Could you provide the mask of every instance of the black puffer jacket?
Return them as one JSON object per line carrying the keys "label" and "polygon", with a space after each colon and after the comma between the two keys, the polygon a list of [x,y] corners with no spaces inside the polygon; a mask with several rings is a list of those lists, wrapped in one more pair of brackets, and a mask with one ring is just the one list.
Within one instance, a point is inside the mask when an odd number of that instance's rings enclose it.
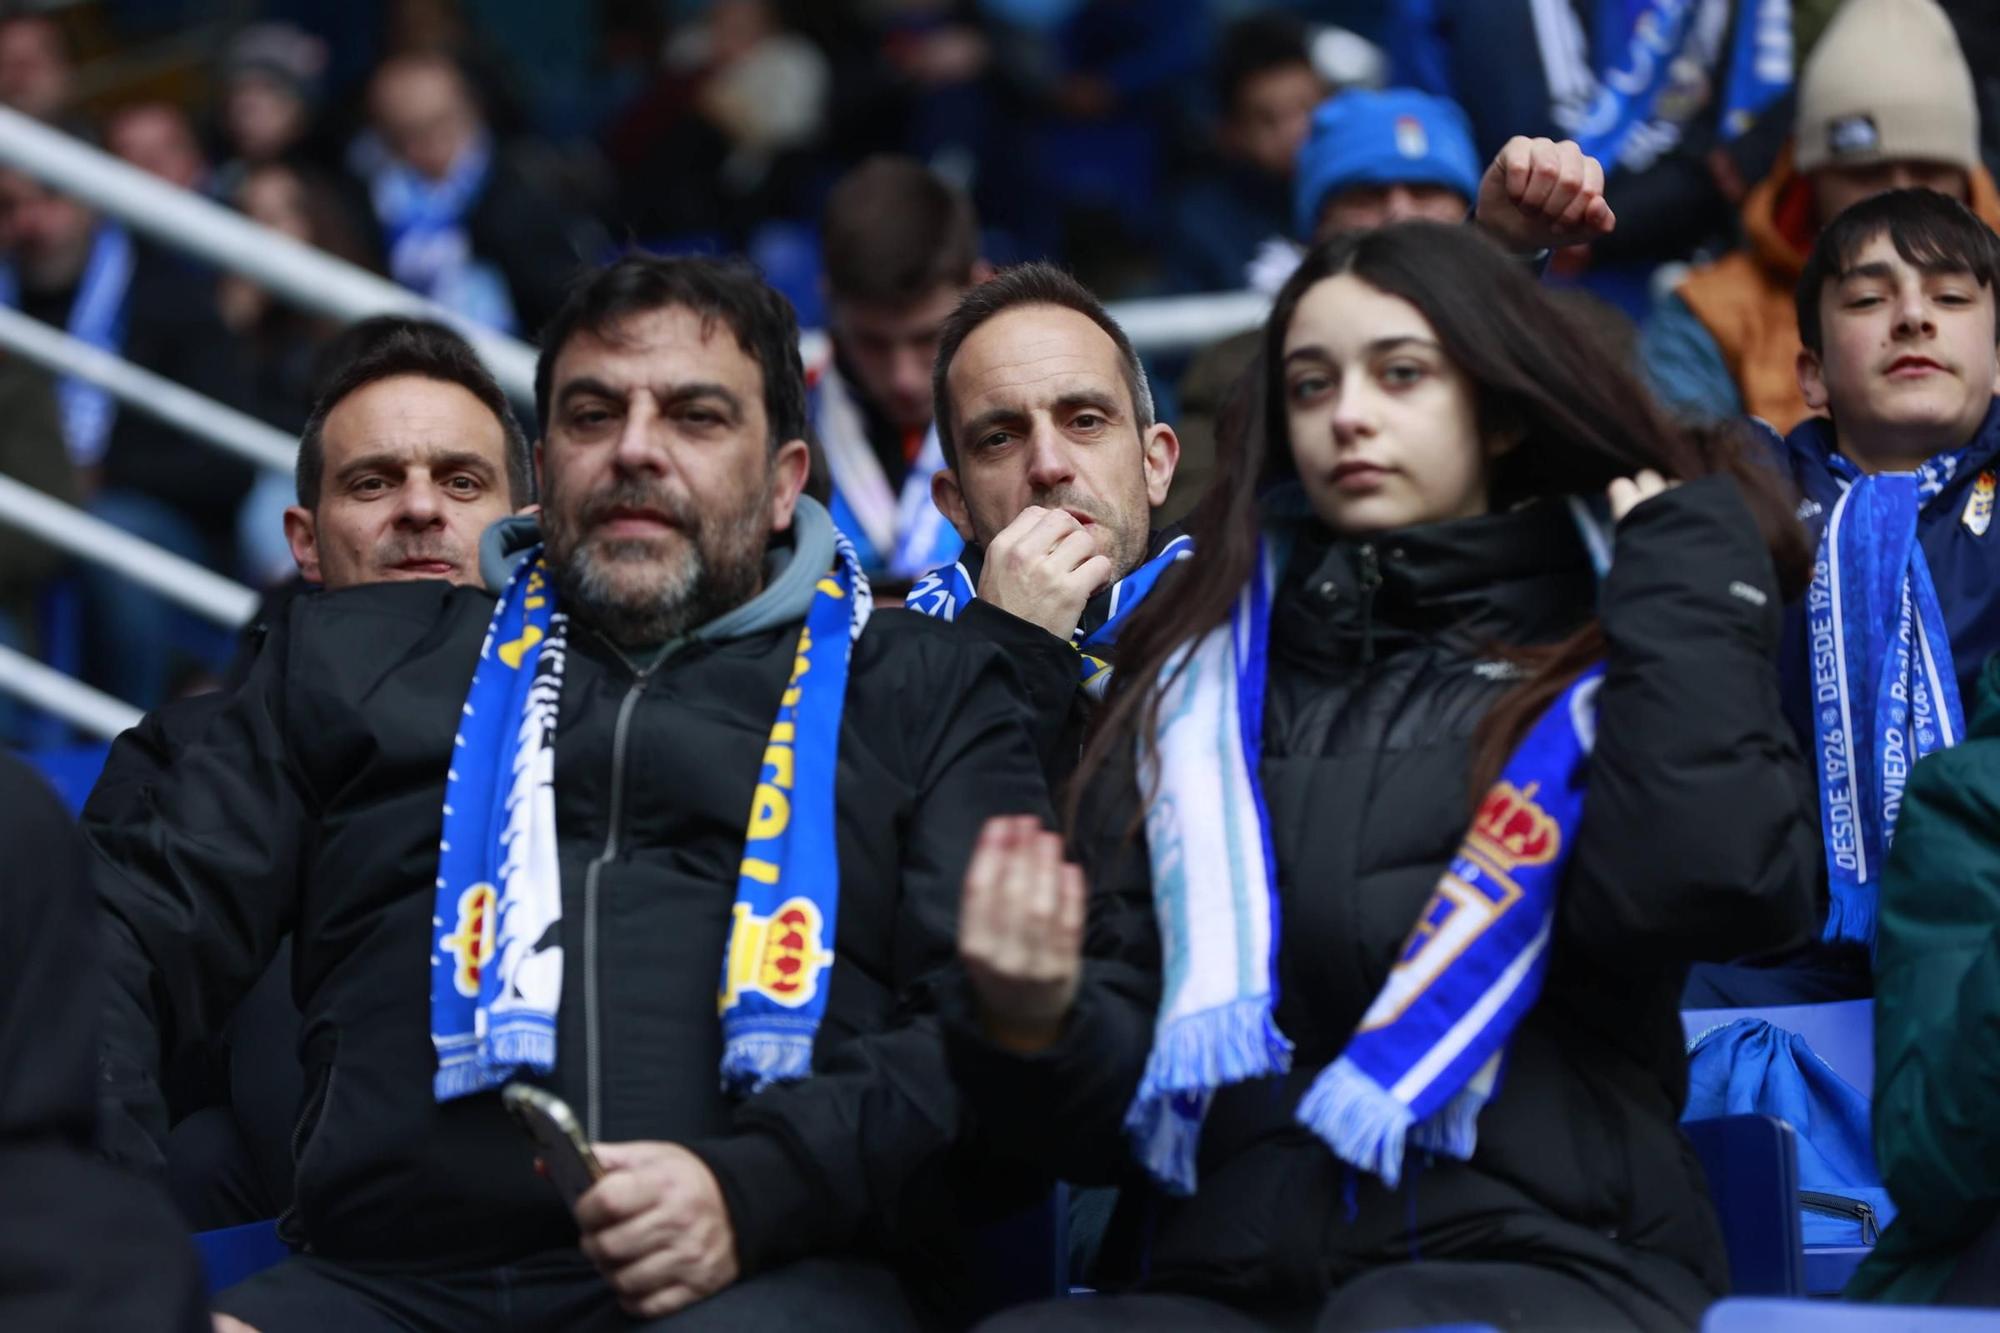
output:
{"label": "black puffer jacket", "polygon": [[[1782,945],[1811,930],[1815,845],[1807,777],[1779,708],[1771,655],[1781,606],[1771,562],[1741,496],[1721,477],[1687,485],[1642,507],[1621,526],[1602,605],[1610,652],[1583,822],[1563,890],[1544,995],[1514,1035],[1500,1094],[1483,1112],[1473,1161],[1411,1159],[1399,1194],[1348,1171],[1293,1118],[1299,1097],[1355,1030],[1463,834],[1469,812],[1468,748],[1475,725],[1509,683],[1489,644],[1552,641],[1591,613],[1592,575],[1566,512],[1554,506],[1394,533],[1364,544],[1306,540],[1295,552],[1274,609],[1262,776],[1277,861],[1282,922],[1278,1022],[1297,1047],[1290,1077],[1223,1090],[1207,1117],[1193,1199],[1134,1199],[1157,1210],[1140,1228],[1129,1205],[1113,1232],[1149,1232],[1143,1256],[1152,1284],[1306,1306],[1361,1270],[1418,1257],[1538,1263],[1574,1273],[1610,1294],[1644,1328],[1689,1326],[1727,1279],[1699,1167],[1676,1127],[1687,1080],[1676,1004],[1687,962]],[[1013,1058],[979,1040],[962,985],[953,998],[953,1064],[983,1125],[1073,1180],[1099,1180],[1131,1156],[1118,1128],[1149,1051],[1158,996],[1159,945],[1142,848],[1121,840],[1133,812],[1129,773],[1091,856],[1094,892],[1085,986],[1059,1045],[1034,1058]]]}
{"label": "black puffer jacket", "polygon": [[[1048,808],[1017,692],[996,653],[909,612],[880,611],[854,647],[837,767],[837,830],[842,886],[828,1004],[811,1079],[738,1100],[720,1093],[716,995],[752,793],[797,640],[801,608],[725,639],[686,639],[644,676],[586,630],[570,638],[554,770],[566,961],[553,1085],[600,1140],[665,1139],[688,1144],[719,1178],[746,1273],[813,1252],[874,1251],[945,1277],[956,1224],[951,1159],[960,1123],[926,980],[952,958],[960,877],[985,818]],[[143,801],[149,817],[86,826],[105,864],[101,890],[109,972],[101,1066],[114,1149],[151,1162],[165,1125],[153,1075],[161,1059],[218,1027],[289,929],[294,935],[293,991],[303,1013],[307,1098],[296,1131],[296,1227],[313,1251],[336,1259],[430,1266],[489,1264],[575,1243],[576,1227],[493,1094],[433,1102],[428,955],[444,783],[459,711],[494,603],[486,592],[428,582],[358,588],[299,599],[239,691],[177,749]]]}

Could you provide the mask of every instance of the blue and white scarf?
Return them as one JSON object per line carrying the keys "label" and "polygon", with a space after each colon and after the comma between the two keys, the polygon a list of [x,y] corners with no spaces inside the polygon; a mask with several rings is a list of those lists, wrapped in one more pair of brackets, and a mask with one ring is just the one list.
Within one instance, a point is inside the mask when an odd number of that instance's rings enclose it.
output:
{"label": "blue and white scarf", "polygon": [[[1644,171],[1681,141],[1686,125],[1719,95],[1719,128],[1725,141],[1740,135],[1791,86],[1793,59],[1790,0],[1597,0],[1591,41],[1587,41],[1571,0],[1530,0],[1531,15],[1558,128],[1608,167]],[[1729,78],[1718,94],[1712,93],[1713,82],[1726,67]]]}
{"label": "blue and white scarf", "polygon": [[[113,222],[99,222],[67,321],[67,332],[76,339],[102,351],[118,354],[122,349],[126,330],[126,301],[136,257],[129,233]],[[104,460],[119,404],[106,390],[76,376],[63,376],[56,383],[57,404],[70,458],[78,467],[96,467]],[[11,265],[0,266],[0,304],[19,309],[21,298],[18,275]]]}
{"label": "blue and white scarf", "polygon": [[828,466],[833,493],[829,508],[837,527],[854,542],[865,570],[879,570],[897,579],[912,578],[940,562],[956,558],[964,543],[933,502],[932,479],[944,466],[942,446],[934,423],[926,432],[922,446],[907,472],[900,492],[893,491],[868,435],[861,410],[836,368],[829,361],[814,384],[809,405],[813,424]]}
{"label": "blue and white scarf", "polygon": [[[555,825],[554,753],[568,621],[556,604],[544,555],[538,546],[520,562],[495,608],[462,713],[446,787],[431,946],[432,1035],[439,1062],[433,1092],[440,1102],[497,1086],[523,1070],[546,1074],[555,1068],[557,1013],[562,991],[561,890]],[[817,586],[769,739],[752,805],[720,987],[724,1087],[745,1094],[810,1073],[813,1040],[824,1011],[838,905],[839,871],[834,816],[836,756],[851,648],[869,619],[872,598],[851,547],[837,537],[838,562]]]}
{"label": "blue and white scarf", "polygon": [[395,158],[373,136],[365,136],[354,145],[353,162],[369,183],[372,203],[383,230],[390,276],[399,284],[432,299],[458,316],[504,332],[514,332],[517,322],[510,289],[499,269],[475,257],[466,220],[485,188],[494,161],[490,142],[482,135],[460,154],[442,180],[432,181]]}
{"label": "blue and white scarf", "polygon": [[[1156,731],[1138,745],[1142,790],[1154,792],[1146,823],[1155,908],[1163,945],[1163,989],[1152,1051],[1125,1125],[1142,1165],[1167,1191],[1192,1194],[1201,1125],[1216,1091],[1227,1084],[1285,1074],[1293,1048],[1275,1022],[1279,905],[1267,814],[1259,783],[1270,598],[1283,553],[1268,540],[1252,578],[1225,624],[1185,647],[1166,665]],[[1397,1185],[1406,1141],[1465,1160],[1475,1149],[1477,1116],[1498,1085],[1506,1042],[1541,993],[1558,887],[1581,811],[1601,665],[1572,684],[1530,729],[1489,794],[1376,999],[1340,1057],[1318,1075],[1295,1114],[1345,1162]]]}
{"label": "blue and white scarf", "polygon": [[[1092,697],[1101,698],[1110,685],[1112,671],[1110,659],[1122,624],[1141,603],[1171,565],[1194,554],[1192,538],[1184,534],[1167,541],[1156,554],[1108,590],[1108,611],[1103,621],[1087,631],[1080,626],[1070,640],[1079,653],[1079,683]],[[931,570],[913,586],[905,601],[906,608],[934,618],[953,622],[965,605],[976,599],[976,587],[963,560]]]}
{"label": "blue and white scarf", "polygon": [[1806,623],[1812,671],[1814,746],[1831,903],[1823,940],[1874,944],[1879,879],[1911,767],[1926,755],[1957,744],[1964,734],[1964,721],[1947,629],[1918,533],[1920,510],[1946,488],[1962,462],[1963,450],[1935,456],[1914,473],[1866,475],[1848,459],[1829,452],[1828,464],[1845,489],[1826,520],[1807,594]]}

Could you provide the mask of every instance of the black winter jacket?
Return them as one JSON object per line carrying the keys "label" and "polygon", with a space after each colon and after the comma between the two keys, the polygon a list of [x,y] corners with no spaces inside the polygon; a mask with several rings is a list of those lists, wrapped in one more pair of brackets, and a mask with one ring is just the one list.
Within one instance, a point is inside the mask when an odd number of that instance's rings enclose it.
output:
{"label": "black winter jacket", "polygon": [[[574,1106],[594,1140],[678,1140],[701,1155],[722,1184],[746,1274],[810,1253],[858,1249],[939,1267],[954,1242],[952,1155],[960,1123],[926,980],[952,958],[959,882],[977,830],[990,814],[1046,811],[1046,795],[1009,673],[995,653],[908,612],[880,611],[855,646],[837,768],[842,887],[828,1006],[811,1079],[736,1102],[720,1093],[717,988],[753,787],[796,644],[798,621],[673,651],[644,678],[587,630],[572,634],[554,762],[566,965],[552,1087]],[[296,1129],[296,1231],[312,1251],[335,1259],[436,1267],[492,1263],[575,1243],[575,1226],[493,1094],[433,1102],[427,957],[442,800],[455,726],[494,601],[480,590],[411,582],[299,598],[241,687],[147,794],[150,818],[87,827],[105,865],[101,895],[111,978],[101,1063],[119,1153],[152,1162],[165,1128],[153,1076],[162,1058],[217,1028],[290,930],[308,1093]]]}
{"label": "black winter jacket", "polygon": [[65,1333],[117,1328],[192,1332],[209,1328],[194,1249],[162,1190],[101,1160],[94,1151],[96,1120],[93,1067],[99,977],[92,940],[87,854],[64,808],[33,772],[10,754],[0,753],[0,845],[7,859],[0,877],[0,1054],[0,1313],[0,1328]]}
{"label": "black winter jacket", "polygon": [[[1812,929],[1816,856],[1808,781],[1779,705],[1771,658],[1782,608],[1771,562],[1743,499],[1718,477],[1652,499],[1622,524],[1601,602],[1610,652],[1583,820],[1564,884],[1546,989],[1513,1038],[1500,1092],[1481,1114],[1474,1160],[1411,1158],[1399,1194],[1348,1170],[1293,1117],[1305,1089],[1352,1035],[1461,838],[1469,815],[1468,740],[1513,673],[1489,646],[1554,641],[1592,613],[1593,579],[1567,513],[1554,505],[1338,543],[1307,537],[1295,551],[1274,607],[1262,770],[1281,899],[1278,1023],[1297,1046],[1289,1077],[1222,1090],[1206,1118],[1194,1198],[1141,1200],[1155,1212],[1142,1228],[1127,1207],[1112,1242],[1146,1231],[1138,1256],[1151,1284],[1308,1309],[1356,1273],[1413,1258],[1524,1262],[1560,1268],[1600,1287],[1646,1328],[1689,1327],[1726,1284],[1726,1267],[1700,1168],[1677,1127],[1687,1076],[1677,1001],[1688,961],[1784,945]],[[979,1038],[962,981],[951,996],[953,1063],[981,1125],[1068,1178],[1092,1182],[1132,1159],[1119,1127],[1147,1057],[1158,999],[1159,947],[1140,832],[1126,842],[1134,801],[1128,772],[1089,857],[1094,888],[1084,987],[1058,1045],[1035,1057],[1010,1057]]]}

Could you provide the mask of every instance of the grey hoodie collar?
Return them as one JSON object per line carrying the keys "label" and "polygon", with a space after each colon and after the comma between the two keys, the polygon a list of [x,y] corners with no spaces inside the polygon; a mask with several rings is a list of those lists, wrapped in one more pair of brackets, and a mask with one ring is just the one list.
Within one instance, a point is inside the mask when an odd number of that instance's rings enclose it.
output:
{"label": "grey hoodie collar", "polygon": [[[805,617],[820,577],[832,568],[835,549],[835,528],[826,508],[809,496],[801,495],[796,503],[791,530],[775,534],[765,556],[765,586],[757,596],[691,632],[690,638],[714,642],[744,637]],[[535,516],[509,516],[490,525],[481,536],[480,570],[487,589],[498,596],[528,552],[542,540]]]}

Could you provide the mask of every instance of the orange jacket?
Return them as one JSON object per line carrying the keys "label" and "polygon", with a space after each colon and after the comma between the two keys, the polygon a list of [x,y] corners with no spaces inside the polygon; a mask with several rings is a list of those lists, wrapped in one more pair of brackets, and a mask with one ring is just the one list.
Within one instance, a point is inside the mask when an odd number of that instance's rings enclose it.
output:
{"label": "orange jacket", "polygon": [[[1749,414],[1763,418],[1785,434],[1811,414],[1797,385],[1796,362],[1800,350],[1794,292],[1815,235],[1810,183],[1793,167],[1791,149],[1787,144],[1771,174],[1748,194],[1741,212],[1745,244],[1715,262],[1692,271],[1678,289],[1678,294],[1715,340]],[[1983,166],[1970,177],[1971,208],[1990,226],[2000,231],[2000,190]]]}

